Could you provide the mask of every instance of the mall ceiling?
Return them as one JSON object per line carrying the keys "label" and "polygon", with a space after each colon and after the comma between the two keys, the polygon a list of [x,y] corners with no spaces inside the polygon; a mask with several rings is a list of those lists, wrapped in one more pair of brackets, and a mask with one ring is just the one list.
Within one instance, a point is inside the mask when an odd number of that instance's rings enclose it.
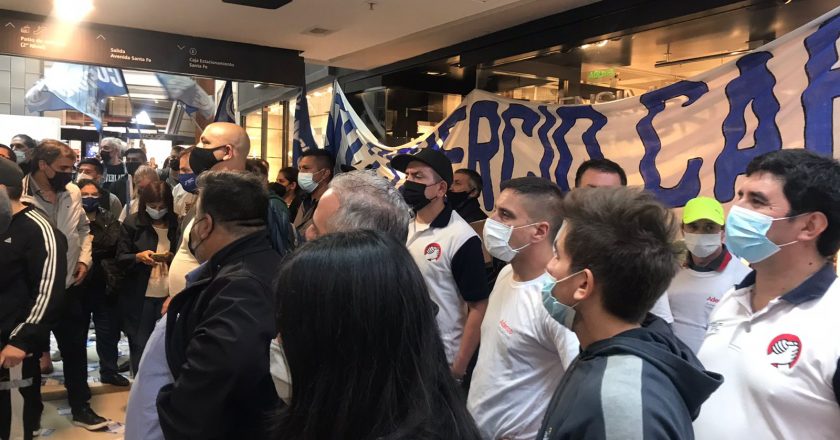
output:
{"label": "mall ceiling", "polygon": [[[431,51],[546,16],[596,2],[592,0],[295,0],[275,10],[260,9],[213,0],[93,0],[94,9],[84,20],[90,22],[299,50],[308,62],[355,69],[367,70]],[[1,8],[49,16],[53,9],[53,0],[3,0]]]}

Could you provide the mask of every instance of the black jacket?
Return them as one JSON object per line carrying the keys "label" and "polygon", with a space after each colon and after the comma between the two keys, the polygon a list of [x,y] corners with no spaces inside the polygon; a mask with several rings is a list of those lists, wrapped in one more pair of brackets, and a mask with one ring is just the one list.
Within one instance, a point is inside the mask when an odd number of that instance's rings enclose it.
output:
{"label": "black jacket", "polygon": [[31,354],[39,347],[39,341],[46,338],[58,319],[64,294],[67,265],[67,240],[61,232],[54,228],[42,213],[33,207],[28,207],[13,216],[12,221],[5,233],[0,234],[0,348],[8,341],[12,345]]}
{"label": "black jacket", "polygon": [[701,405],[723,382],[721,375],[704,370],[702,365],[689,348],[675,337],[665,322],[656,317],[648,326],[623,332],[615,337],[593,343],[580,353],[564,376],[550,403],[537,438],[541,440],[580,439],[674,439],[685,440],[694,438],[692,422],[699,414]]}
{"label": "black jacket", "polygon": [[267,232],[263,231],[239,239],[218,252],[198,269],[197,280],[173,298],[167,313],[166,358],[175,382],[162,388],[157,399],[159,420],[166,439],[261,439],[267,431],[266,414],[275,409],[279,401],[269,371],[269,342],[276,335],[275,322],[274,279],[282,259],[269,245]]}
{"label": "black jacket", "polygon": [[93,236],[92,249],[93,264],[88,275],[83,282],[83,286],[95,286],[100,288],[113,285],[113,281],[107,282],[120,276],[115,273],[118,269],[115,264],[116,253],[121,231],[121,225],[117,218],[107,209],[101,203],[95,218],[90,223],[90,231]]}
{"label": "black jacket", "polygon": [[[158,236],[147,216],[136,213],[128,216],[123,223],[117,249],[116,261],[123,272],[123,278],[120,286],[116,286],[119,295],[130,295],[134,298],[144,298],[151,273],[151,266],[136,261],[136,254],[143,251],[149,250],[157,252]],[[178,228],[177,216],[170,212],[165,216],[169,223],[167,236],[170,242],[170,251],[174,257],[177,250]],[[172,263],[170,258],[167,264]]]}

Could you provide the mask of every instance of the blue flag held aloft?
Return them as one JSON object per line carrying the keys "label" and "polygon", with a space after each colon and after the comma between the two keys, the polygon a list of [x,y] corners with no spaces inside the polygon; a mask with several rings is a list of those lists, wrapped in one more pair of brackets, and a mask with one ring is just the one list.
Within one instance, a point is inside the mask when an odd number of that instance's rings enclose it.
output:
{"label": "blue flag held aloft", "polygon": [[236,123],[232,85],[232,81],[226,81],[220,100],[215,113],[214,122],[225,122]]}
{"label": "blue flag held aloft", "polygon": [[33,112],[63,110],[76,110],[91,118],[99,131],[102,127],[102,117],[104,113],[108,97],[126,95],[128,91],[120,69],[103,67],[74,64],[56,62],[34,86],[26,93],[25,100],[28,111]]}
{"label": "blue flag held aloft", "polygon": [[305,86],[300,89],[296,100],[292,149],[293,155],[293,164],[297,164],[302,153],[310,149],[317,149],[318,145],[315,141],[311,127]]}

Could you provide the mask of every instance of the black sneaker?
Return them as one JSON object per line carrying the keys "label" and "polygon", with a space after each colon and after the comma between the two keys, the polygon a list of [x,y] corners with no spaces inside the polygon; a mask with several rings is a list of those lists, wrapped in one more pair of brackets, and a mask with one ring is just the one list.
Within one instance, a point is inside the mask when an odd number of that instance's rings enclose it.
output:
{"label": "black sneaker", "polygon": [[126,387],[130,385],[129,380],[125,377],[119,374],[115,373],[111,373],[107,374],[102,374],[100,377],[100,382],[117,386],[122,387]]}
{"label": "black sneaker", "polygon": [[95,413],[88,404],[84,406],[72,410],[72,414],[73,424],[84,428],[90,431],[96,431],[107,427],[109,421]]}
{"label": "black sneaker", "polygon": [[124,373],[129,371],[130,369],[130,362],[129,360],[125,360],[125,361],[118,364],[118,366],[117,371],[120,373]]}

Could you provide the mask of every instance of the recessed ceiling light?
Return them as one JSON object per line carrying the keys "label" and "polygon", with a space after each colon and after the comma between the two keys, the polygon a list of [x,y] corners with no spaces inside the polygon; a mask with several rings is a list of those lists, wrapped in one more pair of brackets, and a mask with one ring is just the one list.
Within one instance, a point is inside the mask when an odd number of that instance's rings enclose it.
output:
{"label": "recessed ceiling light", "polygon": [[432,71],[427,71],[423,73],[430,76],[438,76],[438,77],[447,75],[448,74],[444,72]]}

